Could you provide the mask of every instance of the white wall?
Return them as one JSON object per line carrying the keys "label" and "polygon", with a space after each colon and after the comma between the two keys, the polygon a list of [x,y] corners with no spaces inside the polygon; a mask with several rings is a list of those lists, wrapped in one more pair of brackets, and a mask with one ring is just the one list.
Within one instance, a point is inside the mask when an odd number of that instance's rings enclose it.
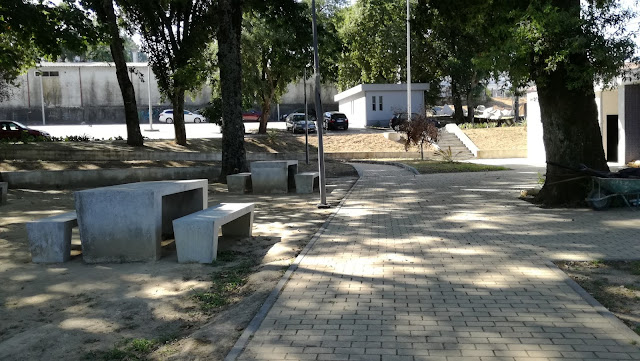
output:
{"label": "white wall", "polygon": [[[366,91],[366,124],[369,125],[375,125],[379,122],[381,126],[386,126],[395,113],[407,111],[407,100],[406,91]],[[420,113],[424,107],[424,100],[423,91],[412,91],[412,112]],[[383,98],[383,108],[380,112],[378,102],[381,95]],[[372,101],[372,96],[376,96],[376,111],[373,110]]]}
{"label": "white wall", "polygon": [[366,105],[365,98],[361,95],[355,95],[344,99],[340,101],[339,107],[339,111],[345,114],[349,120],[349,127],[356,128],[364,128],[366,125]]}
{"label": "white wall", "polygon": [[526,116],[527,122],[527,151],[529,160],[542,163],[546,162],[546,155],[543,140],[543,132],[538,96],[537,92],[529,92],[527,95],[527,112]]}

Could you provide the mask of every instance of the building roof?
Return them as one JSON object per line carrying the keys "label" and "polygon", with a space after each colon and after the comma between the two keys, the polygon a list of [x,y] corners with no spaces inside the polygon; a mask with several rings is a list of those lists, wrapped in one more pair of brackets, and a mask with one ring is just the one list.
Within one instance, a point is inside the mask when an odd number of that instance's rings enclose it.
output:
{"label": "building roof", "polygon": [[[361,84],[340,93],[334,96],[334,101],[339,101],[352,96],[370,91],[407,91],[407,86],[406,82],[401,84]],[[429,89],[429,84],[421,83],[411,83],[411,91],[425,91]]]}

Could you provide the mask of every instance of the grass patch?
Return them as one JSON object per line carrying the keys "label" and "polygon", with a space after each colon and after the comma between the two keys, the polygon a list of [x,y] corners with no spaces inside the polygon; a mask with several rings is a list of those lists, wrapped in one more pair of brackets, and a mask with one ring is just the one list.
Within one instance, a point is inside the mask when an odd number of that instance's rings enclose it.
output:
{"label": "grass patch", "polygon": [[498,166],[480,164],[461,162],[451,162],[427,160],[403,160],[402,163],[413,167],[422,174],[446,173],[467,172],[477,172],[496,171],[509,170],[509,168]]}
{"label": "grass patch", "polygon": [[242,293],[242,287],[247,283],[248,277],[253,271],[253,267],[256,261],[246,260],[239,264],[214,273],[211,275],[212,284],[209,290],[196,292],[191,296],[200,304],[203,311],[210,312],[227,305],[233,302],[234,297]]}
{"label": "grass patch", "polygon": [[130,339],[124,341],[110,350],[102,351],[91,351],[85,355],[85,360],[116,361],[130,361],[145,360],[147,355],[156,349],[161,343],[157,340],[152,340],[141,338],[136,339]]}

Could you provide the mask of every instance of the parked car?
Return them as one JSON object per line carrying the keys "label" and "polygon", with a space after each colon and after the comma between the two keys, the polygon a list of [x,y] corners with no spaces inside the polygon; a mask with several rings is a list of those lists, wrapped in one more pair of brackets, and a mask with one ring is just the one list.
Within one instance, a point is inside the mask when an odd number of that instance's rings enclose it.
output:
{"label": "parked car", "polygon": [[[405,113],[397,113],[391,118],[389,123],[389,127],[396,131],[398,131],[401,125],[407,122],[408,119],[406,111]],[[438,128],[445,126],[441,122],[432,118],[426,118],[435,124],[434,125]],[[411,113],[412,119],[421,116],[417,113]]]}
{"label": "parked car", "polygon": [[21,123],[14,121],[2,120],[0,123],[0,139],[4,139],[19,140],[26,136],[27,137],[35,138],[39,137],[50,138],[51,136],[50,134],[44,131],[33,129]]}
{"label": "parked car", "polygon": [[[298,113],[305,113],[305,109],[304,108],[300,108],[285,114],[282,114],[281,116],[281,120],[284,121],[289,114]],[[314,110],[312,106],[309,106],[307,112],[307,113],[311,119],[312,118],[316,119],[316,113],[315,108]]]}
{"label": "parked car", "polygon": [[315,118],[309,117],[309,121],[305,121],[305,113],[291,113],[285,119],[287,131],[292,131],[294,134],[300,132],[305,132],[307,126],[309,132],[315,132],[316,130]]}
{"label": "parked car", "polygon": [[243,121],[260,121],[262,115],[260,111],[258,111],[251,109],[253,110],[249,110],[242,113]]}
{"label": "parked car", "polygon": [[346,130],[348,129],[349,123],[348,119],[344,113],[332,111],[333,112],[325,112],[323,118],[323,125],[324,129],[331,130],[339,128]]}
{"label": "parked car", "polygon": [[[206,121],[206,117],[202,115],[185,110],[184,113],[184,119],[185,123],[190,122],[198,123]],[[167,109],[160,113],[159,118],[159,122],[173,123],[173,118],[174,118],[172,109]]]}

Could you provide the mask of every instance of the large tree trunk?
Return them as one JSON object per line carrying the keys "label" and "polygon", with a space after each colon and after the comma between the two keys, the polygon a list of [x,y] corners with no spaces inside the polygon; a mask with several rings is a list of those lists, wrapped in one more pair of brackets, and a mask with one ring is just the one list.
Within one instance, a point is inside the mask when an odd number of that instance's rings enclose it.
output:
{"label": "large tree trunk", "polygon": [[218,62],[219,60],[223,119],[222,124],[222,164],[220,178],[222,182],[226,182],[226,176],[248,170],[244,145],[244,125],[242,119],[242,101],[241,92],[242,74],[240,46],[242,17],[242,0],[220,0],[218,4],[220,14],[218,28]]}
{"label": "large tree trunk", "polygon": [[475,90],[478,85],[477,77],[477,73],[475,71],[470,82],[469,90],[467,94],[467,105],[468,111],[467,118],[467,122],[473,124],[474,122],[474,109],[475,105],[474,98],[474,94]]}
{"label": "large tree trunk", "polygon": [[455,81],[452,81],[451,85],[452,95],[454,106],[454,111],[453,119],[456,124],[464,123],[464,117],[462,105],[462,98],[460,93],[459,88]]}
{"label": "large tree trunk", "polygon": [[[569,82],[565,65],[559,65],[555,71],[536,80],[543,128],[543,139],[546,150],[547,167],[545,184],[536,199],[538,202],[548,205],[566,205],[573,206],[583,204],[589,190],[590,183],[587,178],[576,181],[568,179],[579,177],[579,173],[568,170],[562,167],[577,168],[582,164],[594,169],[608,171],[602,143],[602,137],[598,122],[594,91],[591,84],[586,84],[579,89],[568,89]],[[587,61],[586,57],[581,56],[571,62]]]}
{"label": "large tree trunk", "polygon": [[186,146],[187,144],[186,132],[184,118],[184,100],[185,90],[179,87],[175,87],[172,95],[173,113],[173,119],[176,143],[179,145]]}
{"label": "large tree trunk", "polygon": [[117,78],[124,102],[126,124],[127,126],[127,144],[134,146],[143,146],[143,139],[140,128],[134,87],[130,79],[125,56],[123,42],[120,36],[112,0],[103,0],[102,5],[104,12],[104,17],[103,22],[109,27],[110,45],[110,49],[115,65]]}

